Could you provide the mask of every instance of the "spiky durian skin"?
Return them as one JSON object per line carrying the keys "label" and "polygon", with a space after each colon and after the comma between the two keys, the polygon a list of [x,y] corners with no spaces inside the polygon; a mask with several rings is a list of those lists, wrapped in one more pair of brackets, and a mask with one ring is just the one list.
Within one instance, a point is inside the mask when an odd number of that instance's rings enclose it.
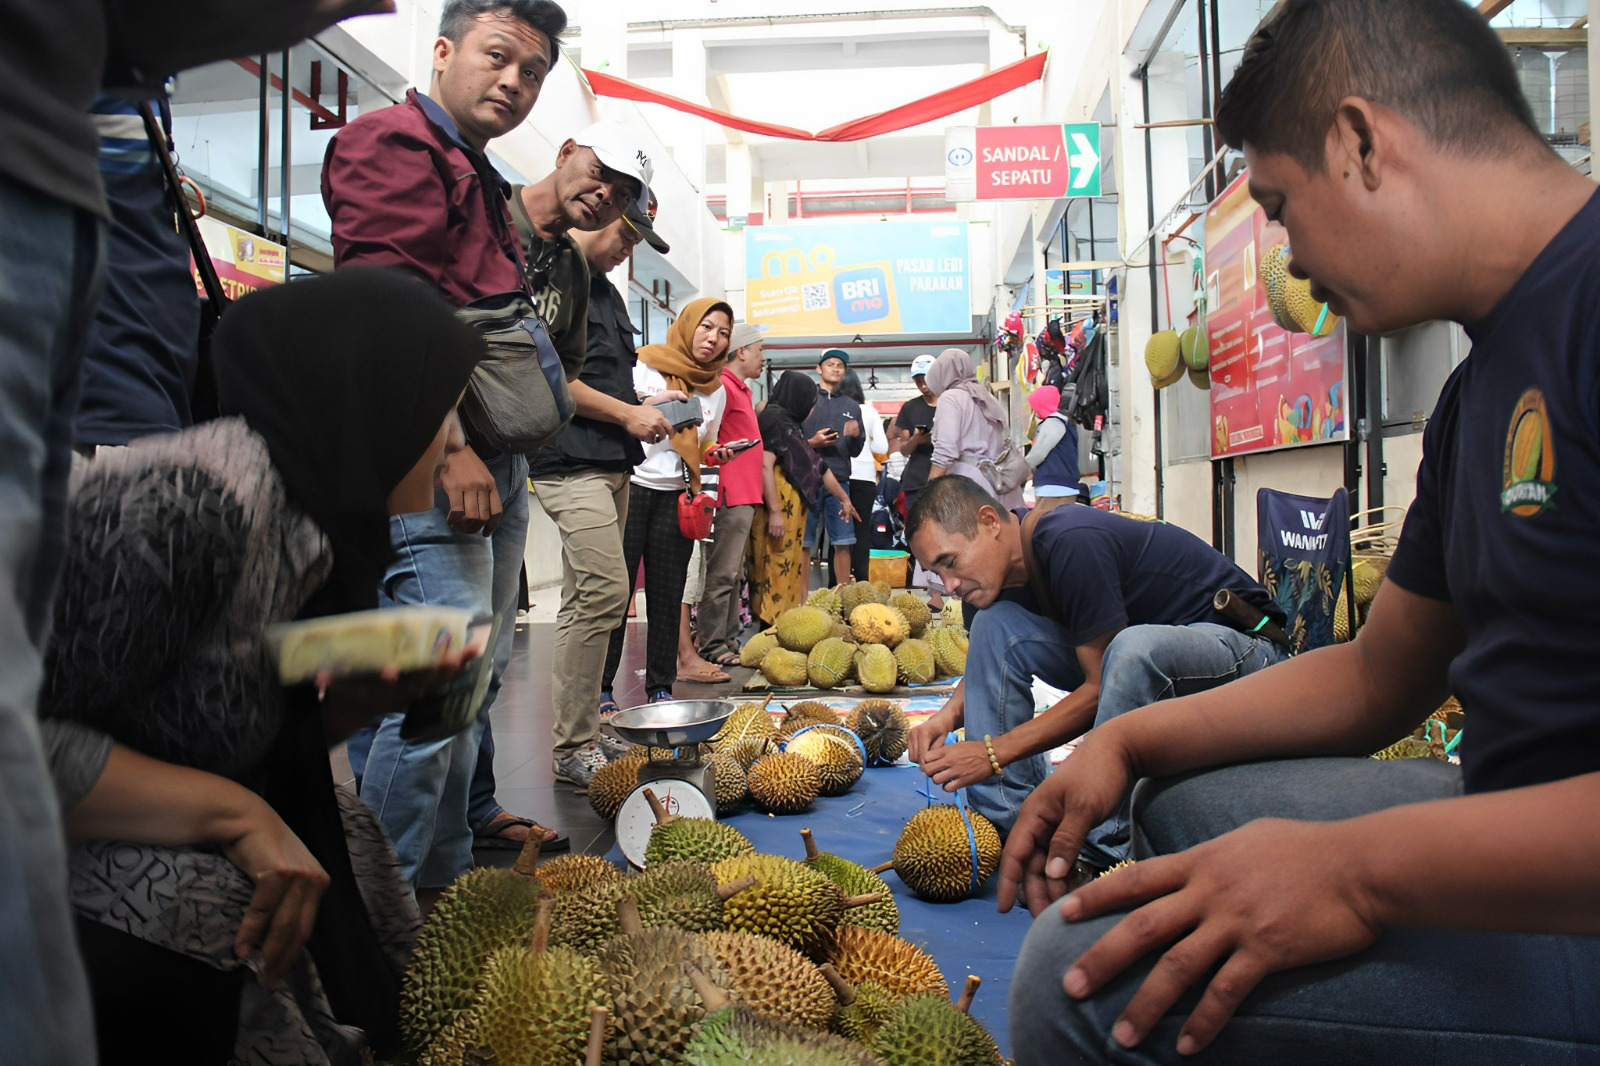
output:
{"label": "spiky durian skin", "polygon": [[747,738],[758,737],[763,738],[772,736],[775,732],[772,720],[763,705],[758,703],[747,703],[736,708],[710,743],[713,752],[729,750]]}
{"label": "spiky durian skin", "polygon": [[747,782],[751,799],[762,810],[777,814],[789,814],[798,813],[810,807],[819,794],[821,787],[821,775],[815,763],[798,754],[778,752],[763,756],[753,764],[748,775]]}
{"label": "spiky durian skin", "polygon": [[[1001,848],[1000,836],[992,823],[978,813],[949,805],[936,805],[917,812],[908,822],[896,843],[893,856],[895,872],[917,896],[931,901],[946,902],[964,899],[983,886],[998,866]],[[977,858],[976,877],[973,866],[973,851]],[[971,822],[971,840],[968,834],[967,819]]]}
{"label": "spiky durian skin", "polygon": [[694,989],[689,976],[690,966],[698,969],[720,987],[726,986],[727,976],[716,959],[695,936],[676,929],[654,927],[632,935],[619,935],[602,946],[594,959],[611,1001],[612,1021],[605,1047],[604,1062],[629,1066],[679,1062],[689,1040],[706,1011],[702,999]]}
{"label": "spiky durian skin", "polygon": [[715,754],[711,759],[715,780],[715,809],[718,816],[727,816],[739,808],[748,795],[746,770],[730,750]]}
{"label": "spiky durian skin", "polygon": [[645,855],[647,865],[673,861],[697,862],[709,865],[719,860],[755,851],[754,846],[741,832],[729,825],[708,819],[679,818],[655,827],[647,844]]}
{"label": "spiky durian skin", "polygon": [[900,705],[890,700],[870,699],[859,702],[853,710],[848,725],[862,741],[867,751],[868,764],[873,766],[893,764],[905,753],[909,721]]}
{"label": "spiky durian skin", "polygon": [[900,681],[907,684],[923,684],[933,681],[937,675],[937,662],[932,647],[926,640],[912,638],[904,641],[893,650]]}
{"label": "spiky durian skin", "polygon": [[899,666],[889,648],[880,644],[868,644],[858,650],[855,657],[856,676],[864,690],[873,693],[884,693],[892,691],[898,682]]}
{"label": "spiky durian skin", "polygon": [[565,1066],[583,1059],[587,1041],[591,1007],[606,1003],[606,993],[600,976],[591,962],[570,948],[552,947],[537,955],[523,946],[496,950],[485,968],[482,989],[473,1007],[435,1040],[421,1060],[422,1066],[468,1066],[489,1052],[497,1063],[517,1063],[526,1066]]}
{"label": "spiky durian skin", "polygon": [[844,619],[848,619],[853,611],[859,606],[869,603],[887,603],[889,598],[886,594],[880,599],[880,590],[869,582],[851,582],[839,588],[841,615]]}
{"label": "spiky durian skin", "polygon": [[896,936],[859,926],[841,925],[835,936],[829,959],[845,980],[858,987],[869,981],[881,985],[897,998],[926,993],[949,997],[948,984],[931,956],[914,945]]}
{"label": "spiky durian skin", "polygon": [[838,637],[828,636],[813,647],[808,655],[807,666],[808,679],[813,686],[819,688],[833,688],[842,684],[849,676],[853,665],[854,645]]}
{"label": "spiky durian skin", "polygon": [[926,602],[914,594],[899,590],[890,596],[890,606],[900,611],[907,621],[910,637],[918,638],[922,636],[932,621],[932,614]]}
{"label": "spiky durian skin", "polygon": [[968,637],[959,626],[941,626],[933,629],[928,635],[928,640],[933,650],[937,667],[940,674],[946,676],[964,675],[968,646]]}
{"label": "spiky durian skin", "polygon": [[795,652],[808,652],[820,641],[832,632],[834,618],[827,612],[815,607],[801,606],[786,610],[779,615],[774,628],[781,646]]}
{"label": "spiky durian skin", "polygon": [[831,880],[847,898],[876,893],[882,897],[879,901],[847,909],[841,920],[842,924],[859,926],[893,935],[899,932],[899,912],[889,885],[880,877],[865,867],[830,853],[821,852],[804,860],[804,864],[821,872]]}
{"label": "spiky durian skin", "polygon": [[585,891],[560,893],[553,897],[550,936],[550,944],[568,947],[585,955],[592,955],[607,941],[621,931],[616,911],[616,904],[627,882],[620,880],[594,886]]}
{"label": "spiky durian skin", "polygon": [[752,874],[757,882],[730,898],[724,905],[724,916],[729,930],[764,935],[798,950],[814,960],[827,958],[844,909],[844,897],[825,875],[792,860],[778,856],[751,853],[712,864],[712,872],[720,884],[727,884]]}
{"label": "spiky durian skin", "polygon": [[909,622],[899,610],[887,604],[872,603],[859,605],[847,616],[855,639],[863,643],[880,644],[892,648],[909,636]]}
{"label": "spiky durian skin", "polygon": [[739,661],[741,666],[752,668],[758,667],[768,653],[780,646],[775,632],[763,631],[752,636],[740,649]]}
{"label": "spiky durian skin", "polygon": [[785,725],[796,722],[815,722],[831,724],[838,724],[839,720],[838,712],[834,708],[819,700],[802,700],[791,705],[786,709]]}
{"label": "spiky durian skin", "polygon": [[877,1061],[865,1047],[837,1037],[788,1026],[734,1004],[708,1015],[685,1052],[684,1063],[688,1066],[878,1066]]}
{"label": "spiky durian skin", "polygon": [[846,793],[859,778],[864,768],[861,750],[855,737],[842,725],[810,722],[786,742],[784,750],[804,757],[816,765],[820,779],[819,792],[825,796],[836,796]]}
{"label": "spiky durian skin", "polygon": [[834,1015],[836,1000],[834,992],[818,967],[798,951],[768,938],[749,933],[725,931],[705,934],[702,939],[729,975],[730,985],[726,990],[738,1002],[761,1014],[810,1029],[826,1029]]}
{"label": "spiky durian skin", "polygon": [[884,986],[873,981],[865,981],[856,988],[857,999],[847,1007],[842,1007],[837,1011],[833,1024],[834,1030],[844,1037],[870,1046],[899,999]]}
{"label": "spiky durian skin", "polygon": [[484,968],[490,955],[500,948],[528,943],[536,921],[536,904],[542,889],[537,881],[499,868],[480,868],[463,875],[443,894],[423,925],[401,988],[400,1019],[403,1038],[414,1053],[422,1050],[473,1005],[482,982]]}
{"label": "spiky durian skin", "polygon": [[934,995],[908,997],[896,1005],[877,1033],[871,1048],[885,1066],[999,1066],[1002,1062],[997,1045],[978,1021],[953,1005],[948,998]]}
{"label": "spiky durian skin", "polygon": [[536,870],[534,875],[546,890],[555,892],[570,891],[583,891],[593,887],[619,881],[624,877],[623,871],[613,863],[601,856],[578,854],[570,854],[556,857],[541,864]]}
{"label": "spiky durian skin", "polygon": [[630,754],[609,762],[596,771],[587,789],[589,803],[598,816],[607,820],[613,819],[628,794],[637,786],[637,774],[647,761],[644,755],[634,755]]}
{"label": "spiky durian skin", "polygon": [[769,684],[782,687],[794,687],[805,686],[808,682],[808,656],[806,652],[779,647],[770,652],[761,662],[760,671]]}

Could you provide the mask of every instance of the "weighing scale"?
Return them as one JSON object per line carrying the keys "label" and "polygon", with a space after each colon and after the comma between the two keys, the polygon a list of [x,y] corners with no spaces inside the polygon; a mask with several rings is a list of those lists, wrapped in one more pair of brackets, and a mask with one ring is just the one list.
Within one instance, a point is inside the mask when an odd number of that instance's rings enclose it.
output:
{"label": "weighing scale", "polygon": [[701,754],[699,745],[716,736],[738,705],[730,700],[682,700],[648,704],[622,710],[609,723],[619,737],[647,748],[647,761],[638,771],[637,783],[619,807],[615,820],[615,834],[624,855],[634,867],[645,868],[645,851],[656,820],[645,792],[648,786],[669,815],[715,819],[715,770]]}

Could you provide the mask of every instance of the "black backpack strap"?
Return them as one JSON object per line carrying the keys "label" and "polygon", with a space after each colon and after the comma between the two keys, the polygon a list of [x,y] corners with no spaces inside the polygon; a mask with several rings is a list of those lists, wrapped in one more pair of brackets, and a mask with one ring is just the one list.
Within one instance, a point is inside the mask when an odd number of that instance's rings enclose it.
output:
{"label": "black backpack strap", "polygon": [[1048,583],[1039,565],[1033,544],[1034,528],[1044,512],[1034,509],[1021,521],[1021,547],[1030,588],[1041,612],[1044,616],[1059,624],[1062,620]]}

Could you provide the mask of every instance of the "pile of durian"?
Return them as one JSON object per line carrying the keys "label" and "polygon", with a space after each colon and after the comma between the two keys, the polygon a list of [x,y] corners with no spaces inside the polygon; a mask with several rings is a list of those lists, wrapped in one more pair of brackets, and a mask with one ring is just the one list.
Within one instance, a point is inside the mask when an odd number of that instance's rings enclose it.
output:
{"label": "pile of durian", "polygon": [[538,865],[536,842],[513,869],[479,868],[458,879],[429,914],[401,990],[405,1061],[423,1066],[548,1066],[645,1064],[807,1066],[996,1066],[1002,1062],[996,1043],[967,1009],[978,980],[970,976],[960,1001],[952,1004],[947,981],[927,952],[898,937],[899,914],[887,884],[868,869],[820,850],[807,830],[803,860],[759,853],[735,828],[710,820],[659,815],[646,870],[630,877],[603,858],[573,854]]}
{"label": "pile of durian", "polygon": [[772,628],[756,634],[741,648],[740,665],[759,669],[771,686],[837,688],[854,682],[870,693],[889,693],[899,684],[923,683],[964,674],[968,644],[967,633],[956,617],[945,614],[936,623],[925,601],[907,591],[894,591],[884,582],[853,582],[842,586],[816,590],[804,605],[781,613]]}

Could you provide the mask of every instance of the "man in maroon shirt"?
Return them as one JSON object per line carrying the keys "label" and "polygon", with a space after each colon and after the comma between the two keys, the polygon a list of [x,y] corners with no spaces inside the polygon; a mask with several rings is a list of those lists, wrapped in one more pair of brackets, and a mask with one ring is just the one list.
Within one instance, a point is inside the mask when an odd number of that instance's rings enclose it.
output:
{"label": "man in maroon shirt", "polygon": [[[323,185],[337,265],[387,265],[411,271],[458,305],[491,295],[525,289],[522,265],[507,205],[508,187],[483,154],[487,143],[525,121],[558,54],[558,39],[567,17],[552,0],[449,0],[433,50],[433,75],[427,95],[411,90],[402,104],[361,116],[333,138],[325,161]],[[435,510],[391,519],[391,540],[397,554],[383,583],[386,603],[444,605],[469,609],[479,618],[504,618],[513,611],[526,536],[528,505],[526,456],[474,447],[454,457],[442,475]],[[494,663],[482,714],[472,728],[449,740],[412,743],[400,737],[401,715],[388,716],[349,745],[363,798],[378,813],[394,844],[404,873],[424,900],[473,867],[469,793],[481,746],[492,764],[488,718],[509,653],[513,626],[502,624],[498,646],[486,651]],[[555,832],[499,812],[498,822],[542,833],[547,851],[566,844]]]}
{"label": "man in maroon shirt", "polygon": [[755,512],[763,504],[762,491],[763,450],[748,381],[761,374],[764,358],[760,327],[744,321],[734,327],[730,341],[731,356],[721,375],[728,400],[719,430],[718,443],[722,445],[747,440],[757,443],[720,466],[720,502],[699,614],[700,654],[709,661],[724,667],[738,664],[738,639],[741,634],[739,584]]}

